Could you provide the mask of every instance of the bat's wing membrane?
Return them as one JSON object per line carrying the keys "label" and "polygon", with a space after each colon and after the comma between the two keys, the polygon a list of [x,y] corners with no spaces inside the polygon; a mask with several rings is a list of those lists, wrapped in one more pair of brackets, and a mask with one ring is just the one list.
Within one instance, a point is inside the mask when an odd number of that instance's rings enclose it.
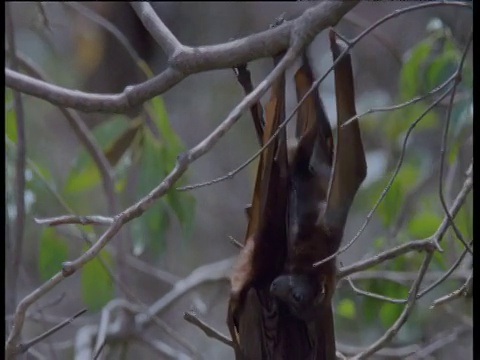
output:
{"label": "bat's wing membrane", "polygon": [[[354,86],[351,56],[347,53],[340,61],[334,69],[337,116],[337,139],[334,154],[334,166],[330,181],[324,220],[326,227],[336,229],[343,229],[350,208],[356,193],[366,175],[367,168],[358,120],[353,121],[343,128],[342,125],[356,115]],[[335,33],[331,30],[330,35],[331,49],[334,61],[340,56],[345,47],[343,43],[337,41]]]}

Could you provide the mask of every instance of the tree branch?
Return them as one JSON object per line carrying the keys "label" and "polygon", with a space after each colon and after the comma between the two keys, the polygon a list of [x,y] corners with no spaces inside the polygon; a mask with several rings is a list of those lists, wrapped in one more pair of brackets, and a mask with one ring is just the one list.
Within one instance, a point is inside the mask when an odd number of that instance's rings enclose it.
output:
{"label": "tree branch", "polygon": [[435,300],[432,304],[430,308],[434,308],[435,307],[446,303],[455,299],[459,298],[463,296],[467,296],[471,291],[472,284],[473,280],[473,272],[472,272],[467,280],[460,288],[449,294]]}
{"label": "tree branch", "polygon": [[[446,215],[442,222],[432,236],[426,239],[420,240],[413,240],[378,254],[368,259],[359,261],[349,266],[340,268],[337,273],[337,281],[354,273],[368,269],[385,261],[399,256],[412,251],[431,251],[436,248],[434,244],[441,241],[450,223],[448,218]],[[473,186],[473,180],[471,174],[472,165],[470,165],[466,180],[449,210],[452,217],[454,218],[462,206],[466,198]]]}
{"label": "tree branch", "polygon": [[413,283],[409,291],[407,303],[402,312],[393,325],[375,342],[363,351],[352,358],[354,360],[367,359],[371,355],[383,347],[386,343],[392,339],[408,318],[416,301],[416,297],[424,275],[427,270],[433,255],[434,250],[430,250],[426,255],[419,270],[417,278]]}
{"label": "tree branch", "polygon": [[[223,176],[200,183],[184,186],[176,189],[180,191],[185,191],[211,185],[232,178],[256,159],[275,139],[278,135],[287,125],[294,116],[301,105],[313,91],[326,77],[342,59],[345,54],[364,37],[387,20],[408,12],[422,8],[426,5],[436,5],[445,4],[449,5],[460,4],[458,3],[437,3],[433,2],[431,3],[412,6],[397,11],[384,17],[373,24],[352,40],[347,42],[347,45],[345,49],[333,63],[324,75],[313,82],[310,88],[286,118],[278,127],[269,140],[254,154],[247,160],[238,167]],[[315,264],[317,266],[324,262],[329,261],[333,256],[328,258],[327,258]],[[439,89],[433,89],[434,93]]]}
{"label": "tree branch", "polygon": [[136,322],[142,329],[151,322],[152,317],[163,311],[175,301],[176,299],[195,287],[206,282],[213,281],[217,281],[223,279],[227,279],[234,262],[234,258],[233,257],[202,266],[193,271],[189,276],[176,283],[172,290],[154,303],[150,307],[145,313],[138,314],[136,317]]}
{"label": "tree branch", "polygon": [[84,216],[66,215],[56,217],[48,218],[34,218],[34,220],[37,224],[42,225],[54,226],[64,224],[71,224],[92,225],[90,224],[99,225],[110,225],[114,222],[114,218],[97,215]]}
{"label": "tree branch", "polygon": [[447,144],[448,131],[453,107],[453,103],[458,85],[461,81],[461,74],[468,50],[473,40],[473,31],[471,31],[470,35],[455,74],[455,79],[449,102],[442,139],[440,153],[440,164],[439,187],[439,198],[442,206],[451,224],[453,231],[458,239],[473,256],[473,251],[465,241],[460,231],[457,227],[448,210],[448,207],[445,201],[443,190],[444,163]]}
{"label": "tree branch", "polygon": [[131,6],[135,11],[145,27],[168,56],[171,57],[182,50],[183,46],[156,14],[151,6],[148,2],[130,2]]}
{"label": "tree branch", "polygon": [[219,341],[228,346],[233,347],[233,341],[225,335],[221,333],[217,330],[210,326],[200,319],[192,312],[184,312],[184,319],[188,322],[196,326],[202,330],[208,337],[213,338]]}
{"label": "tree branch", "polygon": [[77,318],[85,313],[88,309],[82,309],[70,318],[69,318],[40,335],[24,343],[18,344],[18,353],[24,353],[31,347],[37,344],[53,334],[71,323]]}
{"label": "tree branch", "polygon": [[[114,94],[94,94],[68,89],[28,77],[10,69],[5,69],[5,80],[7,86],[22,92],[45,100],[59,106],[73,108],[87,112],[124,112],[166,91],[189,75],[210,70],[228,68],[257,59],[271,56],[287,49],[290,45],[298,50],[309,43],[319,32],[328,27],[336,25],[343,15],[357,5],[358,1],[350,1],[323,2],[305,11],[301,16],[294,20],[286,22],[280,26],[240,39],[217,45],[194,47],[188,47],[180,45],[182,51],[178,51],[170,59],[168,68],[158,75],[151,79],[136,85],[126,87],[122,93]],[[169,50],[175,42],[174,38],[159,30],[151,35]],[[157,23],[163,24],[159,18],[158,21],[149,22],[150,29]],[[155,15],[148,11],[148,17],[152,19]],[[143,9],[146,5],[135,5]]]}
{"label": "tree branch", "polygon": [[[7,274],[6,278],[8,295],[6,299],[7,312],[13,311],[17,300],[17,283],[22,255],[24,237],[25,219],[25,181],[26,147],[25,122],[24,108],[21,94],[17,91],[13,91],[14,105],[16,124],[17,147],[15,155],[15,180],[14,185],[15,207],[15,219],[12,238],[7,240],[7,248],[11,249],[7,257],[8,261]],[[15,41],[15,32],[12,15],[11,4],[7,3],[5,8],[6,14],[6,33],[11,65],[12,69],[17,70],[18,66],[18,60]]]}

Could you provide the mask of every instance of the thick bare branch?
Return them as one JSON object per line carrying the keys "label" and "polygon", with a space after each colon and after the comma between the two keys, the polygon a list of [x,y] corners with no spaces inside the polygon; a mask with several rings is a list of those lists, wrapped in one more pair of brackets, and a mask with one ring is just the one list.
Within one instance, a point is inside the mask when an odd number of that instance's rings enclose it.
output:
{"label": "thick bare branch", "polygon": [[151,6],[148,2],[131,2],[130,4],[137,14],[143,24],[168,56],[170,57],[181,51],[183,46],[168,28],[156,14]]}
{"label": "thick bare branch", "polygon": [[[57,105],[78,109],[87,112],[99,111],[104,112],[122,112],[166,91],[189,75],[200,72],[217,69],[228,68],[257,59],[271,56],[285,50],[291,45],[296,48],[296,52],[311,41],[315,35],[327,27],[334,26],[342,17],[346,13],[356,6],[359,1],[348,1],[323,2],[305,11],[301,16],[294,20],[286,22],[278,27],[240,39],[217,45],[196,47],[181,46],[181,51],[176,52],[169,62],[170,66],[160,74],[151,79],[139,84],[127,87],[122,93],[114,94],[94,94],[68,89],[28,77],[10,69],[5,69],[5,79],[7,86],[33,96],[38,97]],[[149,12],[149,17],[155,16]],[[149,23],[153,28],[154,22]]]}

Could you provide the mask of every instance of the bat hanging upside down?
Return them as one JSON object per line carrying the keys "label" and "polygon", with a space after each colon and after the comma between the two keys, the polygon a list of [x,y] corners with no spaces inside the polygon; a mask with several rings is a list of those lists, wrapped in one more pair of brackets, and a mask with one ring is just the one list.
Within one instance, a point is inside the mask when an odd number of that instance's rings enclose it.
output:
{"label": "bat hanging upside down", "polygon": [[[356,115],[351,57],[347,52],[334,68],[337,115],[337,138],[335,149],[330,125],[316,90],[311,93],[298,109],[296,129],[296,143],[287,149],[285,128],[260,156],[252,204],[246,213],[249,219],[245,243],[233,271],[227,321],[237,360],[278,359],[302,359],[335,360],[335,342],[331,302],[335,287],[335,258],[314,268],[313,264],[335,253],[339,248],[348,213],[356,193],[366,174],[366,161],[357,119],[343,128],[345,122]],[[267,141],[285,118],[285,82],[283,74],[272,86],[272,96],[265,108],[265,120],[258,103],[250,109],[261,146]],[[301,67],[295,75],[297,98],[301,100],[315,81],[307,58],[304,54]],[[238,79],[247,93],[252,88],[248,71],[244,65],[236,68]],[[340,56],[344,48],[337,40],[335,33],[330,31],[330,43],[334,61]],[[276,64],[282,58],[280,54],[273,59]]]}
{"label": "bat hanging upside down", "polygon": [[[274,279],[270,288],[270,293],[287,306],[292,315],[309,323],[317,323],[320,316],[330,323],[333,355],[335,359],[331,301],[336,285],[335,278],[336,266],[334,258],[314,268],[313,264],[330,256],[339,249],[348,212],[358,189],[366,175],[366,161],[357,119],[344,127],[341,125],[356,115],[353,78],[350,55],[346,54],[339,62],[334,71],[337,112],[337,140],[334,152],[332,131],[317,91],[312,92],[299,109],[296,131],[297,143],[289,149],[290,194],[287,215],[288,230],[287,241],[287,257],[283,274]],[[305,55],[302,66],[295,75],[295,81],[298,101],[302,98],[313,83],[313,75]],[[330,41],[334,62],[344,50],[344,45],[336,41],[335,33],[330,31]]]}

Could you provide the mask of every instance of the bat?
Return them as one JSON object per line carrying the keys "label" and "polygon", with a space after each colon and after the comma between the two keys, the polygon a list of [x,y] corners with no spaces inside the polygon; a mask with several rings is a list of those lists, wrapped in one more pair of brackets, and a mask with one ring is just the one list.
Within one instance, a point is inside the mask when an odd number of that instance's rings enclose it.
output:
{"label": "bat", "polygon": [[[289,152],[290,189],[288,211],[287,256],[283,273],[273,280],[270,287],[270,293],[289,309],[290,313],[307,324],[309,338],[312,345],[312,359],[335,359],[335,341],[331,303],[336,284],[335,279],[336,266],[334,258],[314,268],[312,264],[337,252],[340,245],[348,213],[358,188],[365,178],[367,169],[358,121],[354,121],[345,127],[341,127],[347,120],[356,115],[353,76],[350,54],[347,53],[339,62],[334,70],[337,113],[337,139],[334,151],[332,132],[317,91],[313,92],[300,107],[297,119],[296,135],[298,142]],[[313,83],[313,75],[306,56],[304,54],[302,66],[295,75],[297,98],[302,98]],[[336,40],[335,32],[330,31],[330,44],[334,62],[344,50],[344,45]]]}
{"label": "bat", "polygon": [[[244,245],[235,264],[231,280],[231,289],[227,317],[227,324],[233,341],[236,359],[274,359],[275,342],[268,340],[276,337],[277,320],[275,303],[268,291],[273,279],[281,273],[286,253],[286,225],[285,218],[288,196],[288,168],[286,144],[286,132],[282,131],[272,144],[260,156],[255,183],[252,204],[248,211],[249,219]],[[272,86],[271,97],[265,108],[265,126],[257,126],[260,112],[252,109],[252,116],[262,145],[269,140],[285,117],[285,80],[283,74]],[[277,63],[283,54],[274,57],[274,63]]]}

